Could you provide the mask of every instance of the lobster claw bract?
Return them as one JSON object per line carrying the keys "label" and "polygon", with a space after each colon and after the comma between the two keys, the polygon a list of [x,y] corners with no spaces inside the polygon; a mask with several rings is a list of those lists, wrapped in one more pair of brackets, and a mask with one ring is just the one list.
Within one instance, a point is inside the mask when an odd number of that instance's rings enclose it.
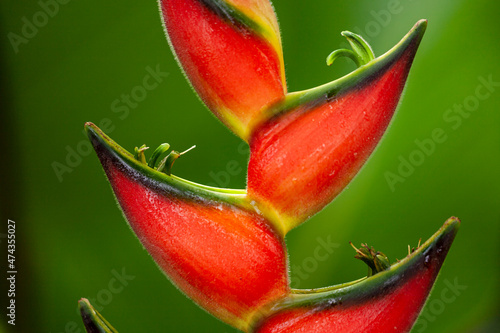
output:
{"label": "lobster claw bract", "polygon": [[181,290],[203,308],[218,318],[240,329],[245,329],[250,319],[255,316],[263,305],[281,298],[288,294],[287,256],[283,238],[277,234],[266,220],[244,203],[245,191],[212,188],[186,181],[173,175],[162,173],[135,158],[109,138],[93,124],[87,122],[86,130],[103,167],[119,204],[131,228],[166,276]]}
{"label": "lobster claw bract", "polygon": [[251,153],[248,171],[248,194],[268,216],[274,216],[279,228],[285,233],[319,211],[339,194],[358,172],[375,148],[385,131],[396,109],[406,81],[413,59],[428,22],[421,20],[413,28],[398,44],[385,54],[371,61],[349,74],[335,81],[310,90],[289,94],[283,102],[278,103],[263,115],[260,124],[255,126],[250,142]]}
{"label": "lobster claw bract", "polygon": [[171,48],[190,83],[206,105],[222,122],[246,141],[251,130],[250,125],[266,106],[283,98],[286,93],[286,87],[281,42],[277,20],[271,4],[268,0],[159,0],[164,24]]}
{"label": "lobster claw bract", "polygon": [[460,221],[456,218],[450,218],[445,223],[442,228],[427,241],[404,259],[385,270],[363,280],[345,284],[339,286],[314,290],[293,290],[291,296],[275,306],[273,314],[262,319],[254,328],[256,333],[313,333],[356,333],[363,332],[370,333],[409,332],[414,324],[429,295],[432,287],[460,225]]}

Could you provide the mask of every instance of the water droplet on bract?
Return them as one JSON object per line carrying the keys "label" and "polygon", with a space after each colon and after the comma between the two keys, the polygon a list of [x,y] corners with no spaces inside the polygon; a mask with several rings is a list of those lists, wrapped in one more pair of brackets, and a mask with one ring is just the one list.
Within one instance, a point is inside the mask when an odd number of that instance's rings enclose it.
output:
{"label": "water droplet on bract", "polygon": [[424,264],[427,268],[430,264],[430,255],[426,255],[424,259]]}

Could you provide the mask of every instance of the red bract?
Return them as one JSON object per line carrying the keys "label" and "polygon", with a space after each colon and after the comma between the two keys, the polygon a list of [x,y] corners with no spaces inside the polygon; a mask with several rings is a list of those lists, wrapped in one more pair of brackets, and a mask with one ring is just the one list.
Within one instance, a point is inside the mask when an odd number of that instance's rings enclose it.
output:
{"label": "red bract", "polygon": [[249,134],[251,121],[268,105],[281,99],[286,93],[282,51],[277,21],[270,3],[266,0],[161,0],[161,8],[168,38],[174,52],[188,79],[203,101],[217,117],[239,136],[246,140]]}
{"label": "red bract", "polygon": [[222,320],[238,328],[245,329],[248,321],[263,305],[285,296],[288,292],[287,259],[283,239],[276,234],[264,218],[245,206],[242,191],[227,191],[205,187],[188,182],[174,176],[169,176],[141,163],[111,140],[94,125],[88,122],[86,129],[105,171],[120,206],[134,232],[159,266],[175,285],[206,310]]}
{"label": "red bract", "polygon": [[338,195],[357,173],[374,149],[384,133],[398,104],[411,64],[426,27],[426,21],[420,21],[392,50],[339,80],[313,89],[288,95],[286,100],[268,112],[270,119],[265,121],[255,129],[250,141],[251,155],[248,171],[248,195],[263,206],[262,210],[271,210],[271,214],[279,216],[278,220],[285,232],[296,226],[321,209]]}
{"label": "red bract", "polygon": [[428,296],[458,229],[460,222],[455,218],[450,218],[438,232],[414,252],[404,259],[386,270],[361,281],[328,288],[306,291],[294,291],[289,298],[274,306],[274,313],[257,324],[255,332],[260,333],[331,333],[335,332],[348,333],[383,333],[395,332],[402,333],[410,331]]}

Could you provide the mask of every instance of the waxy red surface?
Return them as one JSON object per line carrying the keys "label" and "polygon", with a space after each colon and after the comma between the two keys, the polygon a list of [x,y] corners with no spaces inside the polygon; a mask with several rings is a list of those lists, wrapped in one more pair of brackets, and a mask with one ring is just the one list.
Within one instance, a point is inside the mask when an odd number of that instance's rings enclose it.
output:
{"label": "waxy red surface", "polygon": [[286,295],[289,291],[286,250],[283,239],[275,233],[263,217],[254,213],[228,204],[224,202],[203,198],[163,184],[159,185],[125,163],[98,140],[92,140],[119,203],[132,229],[156,262],[176,286],[201,306],[218,317],[233,324],[244,321],[262,306]]}
{"label": "waxy red surface", "polygon": [[390,293],[350,306],[338,306],[328,309],[317,310],[304,308],[283,313],[271,318],[266,324],[256,332],[260,333],[332,333],[336,332],[343,333],[362,333],[408,332],[413,325],[427,297],[433,281],[430,277],[433,273],[429,271],[412,278],[410,281]]}
{"label": "waxy red surface", "polygon": [[251,154],[248,170],[248,192],[250,196],[269,205],[280,214],[299,220],[304,220],[316,213],[341,192],[357,173],[375,148],[391,120],[400,98],[416,48],[409,48],[396,62],[366,82],[340,93],[336,96],[312,106],[305,105],[273,118],[255,129],[255,134],[250,140]]}
{"label": "waxy red surface", "polygon": [[225,118],[224,113],[229,113],[236,117],[243,126],[247,125],[254,117],[258,115],[263,107],[282,98],[286,93],[285,83],[283,82],[280,56],[268,41],[247,28],[223,19],[198,0],[162,0],[161,4],[164,20],[170,41],[179,61],[193,86],[207,106],[230,128],[240,134],[238,129]]}

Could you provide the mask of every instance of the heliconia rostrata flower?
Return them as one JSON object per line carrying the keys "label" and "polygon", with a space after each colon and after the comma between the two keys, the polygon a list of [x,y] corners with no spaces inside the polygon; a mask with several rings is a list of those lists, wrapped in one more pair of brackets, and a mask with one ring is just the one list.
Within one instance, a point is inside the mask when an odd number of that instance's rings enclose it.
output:
{"label": "heliconia rostrata flower", "polygon": [[[346,284],[314,290],[294,290],[289,287],[287,250],[284,239],[287,232],[305,221],[334,199],[351,181],[376,147],[391,120],[400,98],[414,57],[427,25],[425,20],[419,21],[397,45],[380,57],[375,57],[371,48],[360,36],[346,31],[342,33],[353,49],[334,50],[327,58],[328,65],[341,55],[351,58],[358,68],[346,76],[316,88],[294,93],[287,92],[279,27],[271,3],[267,0],[159,0],[163,21],[171,48],[187,78],[203,102],[225,125],[249,144],[251,151],[246,190],[220,189],[193,183],[175,176],[172,171],[173,162],[184,153],[173,151],[166,155],[170,145],[162,144],[151,155],[148,163],[145,156],[146,146],[138,147],[133,155],[117,144],[92,123],[86,123],[86,129],[125,217],[140,241],[171,282],[201,307],[223,321],[245,332],[409,332],[426,300],[459,226],[459,219],[451,218],[431,239],[392,266],[385,255],[363,244],[356,257],[366,262],[371,270],[368,277]],[[90,330],[98,327],[105,332],[116,332],[84,299],[79,303],[86,327]]]}

